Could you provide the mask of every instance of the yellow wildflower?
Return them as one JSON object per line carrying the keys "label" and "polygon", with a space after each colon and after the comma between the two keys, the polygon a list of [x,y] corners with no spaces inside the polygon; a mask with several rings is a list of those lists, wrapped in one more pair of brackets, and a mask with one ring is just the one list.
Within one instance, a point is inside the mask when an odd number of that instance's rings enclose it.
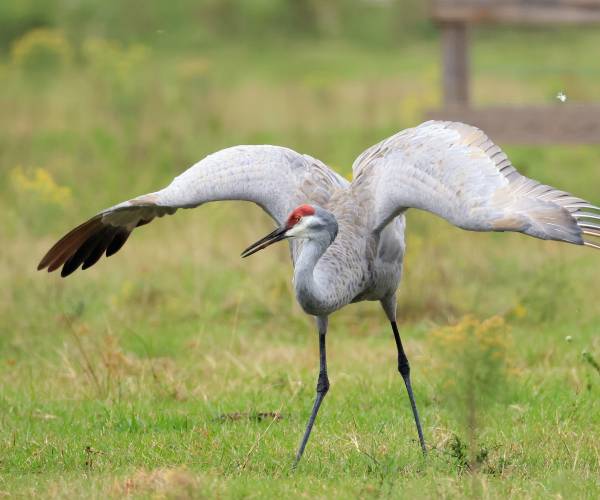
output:
{"label": "yellow wildflower", "polygon": [[42,28],[29,31],[20,38],[14,42],[11,48],[11,62],[16,66],[28,70],[49,70],[59,68],[69,63],[72,56],[72,48],[62,32],[49,29]]}
{"label": "yellow wildflower", "polygon": [[9,174],[12,185],[16,192],[22,194],[30,194],[39,197],[42,201],[54,203],[63,207],[69,204],[72,198],[72,194],[70,188],[66,186],[60,186],[48,171],[42,168],[36,168],[32,176],[28,176],[20,165],[11,170]]}
{"label": "yellow wildflower", "polygon": [[526,307],[519,303],[519,304],[515,305],[515,306],[512,311],[511,310],[513,316],[518,319],[521,319],[527,316],[527,311]]}

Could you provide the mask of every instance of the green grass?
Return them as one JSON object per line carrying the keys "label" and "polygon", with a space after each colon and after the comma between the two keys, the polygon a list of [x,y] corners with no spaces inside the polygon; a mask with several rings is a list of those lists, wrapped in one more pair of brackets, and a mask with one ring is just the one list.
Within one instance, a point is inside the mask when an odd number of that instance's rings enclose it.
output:
{"label": "green grass", "polygon": [[[328,344],[331,386],[301,465],[294,473],[289,469],[311,407],[317,372],[317,340],[312,321],[295,304],[286,249],[280,246],[241,262],[238,252],[272,226],[258,208],[229,202],[184,212],[139,230],[121,254],[67,280],[34,272],[39,257],[60,234],[104,206],[156,188],[207,153],[234,143],[279,143],[315,155],[347,174],[353,158],[364,148],[400,128],[418,123],[424,110],[439,103],[436,40],[368,50],[345,41],[290,43],[258,50],[218,44],[200,53],[170,54],[150,47],[145,55],[102,46],[94,57],[73,46],[76,57],[67,65],[36,76],[8,57],[0,61],[0,172],[0,494],[24,497],[82,498],[130,495],[168,497],[370,497],[597,498],[600,494],[600,374],[592,360],[600,360],[599,314],[594,295],[600,276],[597,255],[585,249],[528,239],[519,235],[466,233],[426,214],[410,212],[405,278],[399,297],[399,314],[430,455],[422,459],[403,383],[397,373],[392,334],[377,303],[356,304],[332,316]],[[575,101],[597,96],[600,61],[589,56],[600,42],[597,32],[480,33],[475,47],[475,93],[478,103],[552,103],[558,89]],[[599,202],[600,147],[508,147],[515,164],[528,175]],[[489,338],[504,342],[501,350],[463,349],[461,337],[439,338],[440,326],[458,323],[469,312],[482,319],[499,314],[506,324]],[[462,385],[452,383],[470,362],[493,369],[475,384],[476,394],[488,396],[467,403]],[[478,426],[467,425],[473,412]]]}

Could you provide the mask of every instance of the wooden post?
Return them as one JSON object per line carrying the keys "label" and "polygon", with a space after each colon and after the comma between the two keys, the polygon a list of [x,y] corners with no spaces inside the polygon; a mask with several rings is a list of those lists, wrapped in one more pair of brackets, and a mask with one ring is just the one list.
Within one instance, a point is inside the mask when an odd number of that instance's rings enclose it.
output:
{"label": "wooden post", "polygon": [[469,103],[469,64],[468,41],[467,24],[463,22],[445,22],[441,24],[442,39],[443,78],[444,100],[444,104],[446,108],[468,107]]}
{"label": "wooden post", "polygon": [[561,103],[555,100],[545,106],[503,106],[479,109],[471,107],[469,93],[469,51],[468,28],[473,25],[505,23],[543,25],[547,24],[600,25],[600,0],[430,0],[432,5],[431,17],[441,30],[442,60],[443,108],[427,113],[427,119],[461,121],[482,128],[491,137],[500,142],[505,141],[516,144],[600,144],[600,103],[578,104],[574,102]]}

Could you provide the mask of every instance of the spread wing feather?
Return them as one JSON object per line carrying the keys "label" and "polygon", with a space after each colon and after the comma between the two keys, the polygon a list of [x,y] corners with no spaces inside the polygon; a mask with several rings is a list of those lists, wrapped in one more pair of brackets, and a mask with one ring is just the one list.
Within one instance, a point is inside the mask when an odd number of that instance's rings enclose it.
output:
{"label": "spread wing feather", "polygon": [[511,163],[504,152],[476,127],[454,122],[428,121],[417,127],[403,131],[366,150],[353,164],[354,178],[351,188],[369,202],[374,219],[374,231],[380,231],[393,218],[408,208],[419,208],[433,213],[464,229],[478,231],[516,231],[540,238],[598,247],[593,241],[584,239],[585,236],[600,237],[600,224],[592,222],[600,218],[600,208],[571,194],[540,183],[521,175]]}
{"label": "spread wing feather", "polygon": [[102,255],[111,256],[121,248],[135,228],[148,223],[157,217],[173,214],[178,208],[192,208],[208,202],[222,200],[246,200],[258,204],[281,225],[292,209],[303,203],[325,205],[334,192],[347,186],[348,182],[316,159],[285,148],[273,146],[237,146],[214,153],[202,160],[174,179],[170,185],[160,191],[134,198],[104,210],[69,232],[48,251],[37,266],[39,270],[46,268],[50,272],[62,267],[61,276],[66,277],[80,267],[86,269],[96,263]]}

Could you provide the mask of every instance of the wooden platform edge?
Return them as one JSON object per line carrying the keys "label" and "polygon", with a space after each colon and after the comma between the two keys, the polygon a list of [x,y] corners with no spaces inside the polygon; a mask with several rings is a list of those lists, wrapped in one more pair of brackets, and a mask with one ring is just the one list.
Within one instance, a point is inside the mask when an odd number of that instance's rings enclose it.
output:
{"label": "wooden platform edge", "polygon": [[427,119],[458,121],[479,127],[496,142],[520,145],[579,144],[600,144],[600,105],[590,104],[580,104],[574,105],[562,104],[551,106],[507,107],[472,108],[450,108],[427,111],[426,115]]}
{"label": "wooden platform edge", "polygon": [[455,22],[480,23],[505,23],[528,24],[600,24],[600,3],[578,4],[551,3],[529,4],[524,2],[518,3],[456,2],[438,1],[431,4],[431,16],[433,20],[440,23]]}

